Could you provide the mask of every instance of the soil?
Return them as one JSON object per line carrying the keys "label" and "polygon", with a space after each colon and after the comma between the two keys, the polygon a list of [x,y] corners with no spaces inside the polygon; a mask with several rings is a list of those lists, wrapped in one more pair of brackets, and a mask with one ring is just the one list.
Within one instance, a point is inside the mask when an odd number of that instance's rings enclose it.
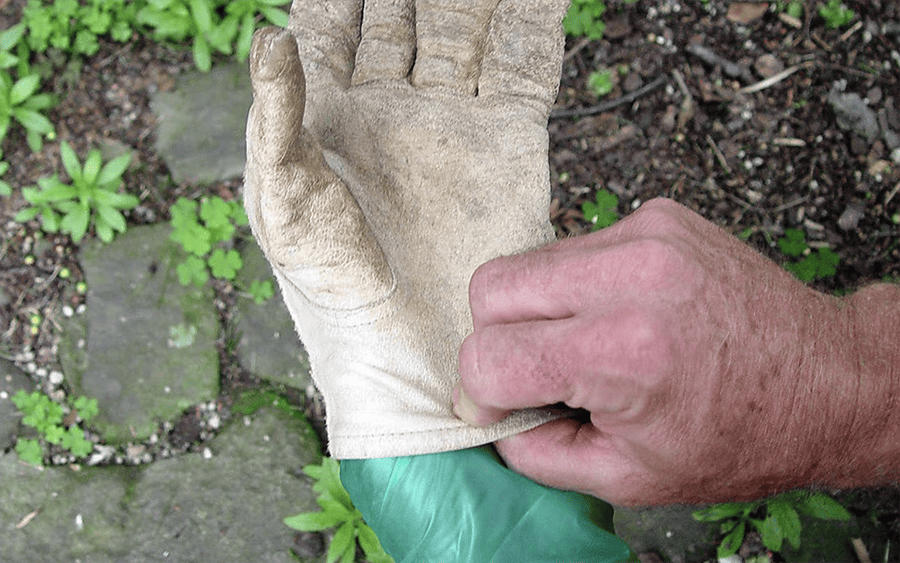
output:
{"label": "soil", "polygon": [[[782,264],[788,259],[775,244],[788,228],[803,229],[811,247],[828,246],[841,257],[835,274],[812,282],[821,291],[843,293],[878,280],[900,280],[900,78],[900,7],[895,0],[844,1],[857,15],[848,26],[829,30],[811,1],[802,19],[791,18],[771,4],[712,1],[642,0],[635,2],[609,1],[603,40],[568,39],[558,103],[549,123],[553,204],[550,215],[560,237],[589,232],[580,207],[602,188],[618,196],[621,217],[653,197],[672,197]],[[58,53],[40,57],[37,63],[46,70],[45,89],[60,93],[60,103],[50,114],[60,140],[67,140],[82,155],[93,145],[112,151],[125,146],[134,151],[136,163],[125,176],[129,192],[141,195],[142,204],[127,217],[133,225],[167,220],[169,205],[179,197],[213,192],[227,199],[240,198],[240,181],[222,182],[212,186],[176,185],[153,147],[155,119],[149,105],[150,93],[172,89],[176,75],[192,67],[190,50],[161,45],[136,37],[129,43],[103,42],[96,56],[67,63]],[[84,298],[68,289],[81,279],[76,246],[64,236],[39,236],[37,223],[19,224],[12,219],[23,204],[19,189],[61,169],[58,141],[47,142],[41,152],[32,154],[18,128],[13,128],[1,146],[10,168],[3,178],[13,186],[13,196],[0,200],[0,355],[47,370],[56,367],[53,319],[62,302],[77,308]],[[878,124],[872,137],[850,130],[828,99],[857,93]],[[254,384],[227,355],[229,287],[217,287],[223,316],[222,363],[227,389]],[[587,84],[590,73],[609,69],[613,90],[599,98]],[[179,448],[197,440],[196,424],[174,423],[171,442]],[[0,30],[15,22],[25,0],[0,0]],[[896,514],[884,517],[890,535],[898,536]]]}

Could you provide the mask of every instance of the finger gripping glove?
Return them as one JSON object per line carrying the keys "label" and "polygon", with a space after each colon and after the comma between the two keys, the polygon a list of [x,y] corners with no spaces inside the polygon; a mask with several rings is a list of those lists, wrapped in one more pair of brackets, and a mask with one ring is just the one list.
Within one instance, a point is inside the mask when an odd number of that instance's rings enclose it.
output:
{"label": "finger gripping glove", "polygon": [[[457,376],[457,353],[462,340],[472,329],[467,297],[468,281],[477,266],[492,258],[538,247],[555,239],[548,218],[549,192],[546,116],[558,85],[559,55],[552,56],[557,71],[539,88],[530,80],[504,80],[527,62],[492,51],[487,41],[478,96],[471,89],[473,73],[467,71],[456,89],[431,78],[424,46],[418,64],[390,49],[387,62],[360,43],[360,31],[373,27],[311,1],[301,8],[294,2],[290,32],[271,28],[257,33],[249,60],[255,98],[248,119],[245,203],[253,232],[271,265],[311,363],[313,379],[325,398],[330,452],[335,458],[372,458],[449,451],[483,444],[529,429],[552,418],[545,410],[521,411],[490,427],[472,427],[452,415],[451,394]],[[544,42],[547,52],[562,53],[557,19]],[[343,37],[342,49],[322,47],[321,25],[335,26],[324,38]],[[492,26],[504,16],[494,12],[485,25]],[[415,41],[412,31],[397,41]],[[414,29],[426,34],[427,22]]]}

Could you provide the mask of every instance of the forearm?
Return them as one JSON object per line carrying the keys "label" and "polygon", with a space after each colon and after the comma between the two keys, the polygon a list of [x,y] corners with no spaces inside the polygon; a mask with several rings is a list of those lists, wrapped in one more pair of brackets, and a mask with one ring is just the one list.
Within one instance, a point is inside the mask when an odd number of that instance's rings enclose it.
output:
{"label": "forearm", "polygon": [[852,409],[852,423],[848,425],[843,444],[834,444],[838,448],[822,454],[829,455],[835,461],[828,475],[823,475],[823,484],[838,487],[852,487],[881,485],[900,481],[900,287],[893,284],[877,284],[865,288],[847,298],[842,313],[846,315],[851,331],[847,338],[857,373],[846,375],[858,379],[856,397],[847,397],[847,408]]}

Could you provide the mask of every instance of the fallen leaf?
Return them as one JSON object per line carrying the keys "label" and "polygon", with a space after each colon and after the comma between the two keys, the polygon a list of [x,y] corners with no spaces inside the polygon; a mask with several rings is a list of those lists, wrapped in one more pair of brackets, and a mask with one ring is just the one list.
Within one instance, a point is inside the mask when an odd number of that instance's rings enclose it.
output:
{"label": "fallen leaf", "polygon": [[726,16],[730,22],[746,25],[762,17],[769,8],[769,4],[765,2],[761,3],[749,2],[736,2],[731,4],[730,3]]}

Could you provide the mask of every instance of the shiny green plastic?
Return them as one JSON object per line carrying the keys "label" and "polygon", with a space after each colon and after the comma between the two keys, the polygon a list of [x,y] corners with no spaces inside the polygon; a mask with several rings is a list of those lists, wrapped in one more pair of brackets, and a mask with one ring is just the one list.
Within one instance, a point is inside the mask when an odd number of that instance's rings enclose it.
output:
{"label": "shiny green plastic", "polygon": [[612,533],[612,506],[592,497],[542,486],[507,469],[490,445],[466,450],[416,456],[340,461],[341,481],[367,523],[377,534],[384,549],[399,563],[428,562],[461,563],[516,563],[613,562],[634,560],[629,547]]}

